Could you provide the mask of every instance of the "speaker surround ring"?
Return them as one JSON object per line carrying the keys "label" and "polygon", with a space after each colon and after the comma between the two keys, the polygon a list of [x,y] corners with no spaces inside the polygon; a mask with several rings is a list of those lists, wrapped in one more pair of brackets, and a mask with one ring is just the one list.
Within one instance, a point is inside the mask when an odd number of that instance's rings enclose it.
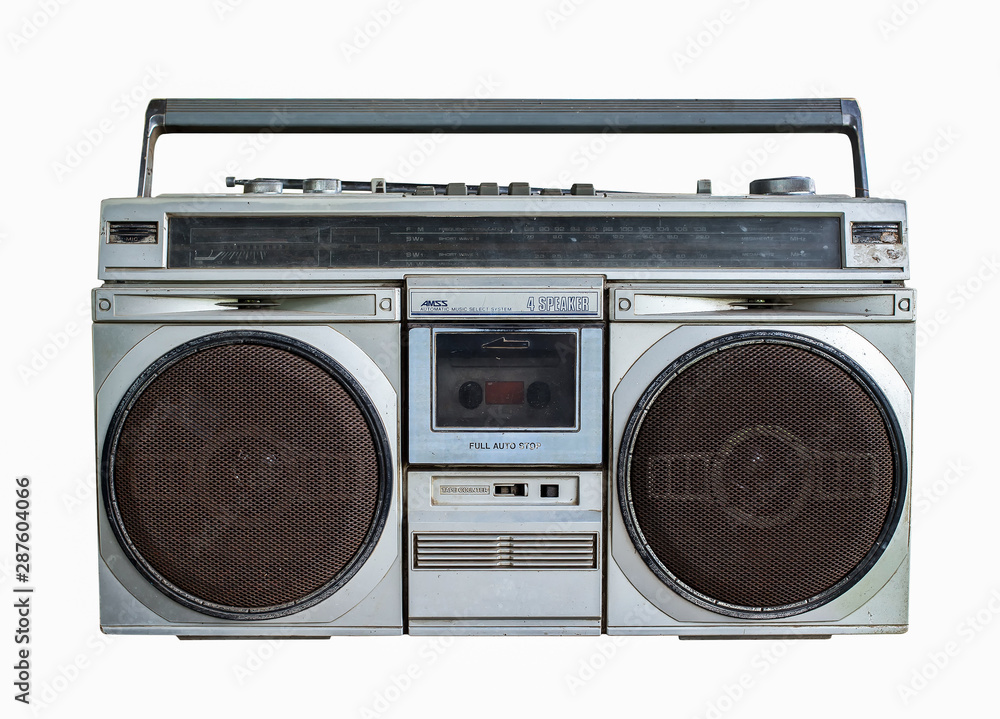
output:
{"label": "speaker surround ring", "polygon": [[[827,604],[848,591],[871,570],[885,551],[903,515],[907,478],[905,443],[899,423],[883,391],[860,365],[838,349],[806,335],[776,330],[746,330],[713,338],[677,356],[649,384],[629,412],[617,457],[616,492],[623,522],[638,556],[655,577],[683,599],[718,614],[740,619],[778,619],[799,614]],[[860,390],[877,413],[891,458],[891,495],[886,498],[885,516],[871,545],[845,575],[810,595],[779,603],[745,603],[693,586],[691,567],[661,557],[651,537],[659,530],[648,521],[643,525],[635,502],[642,508],[643,497],[634,493],[636,480],[644,491],[650,491],[639,469],[633,468],[640,431],[661,395],[670,387],[670,392],[680,392],[684,385],[676,381],[701,361],[731,349],[756,346],[781,346],[803,352],[835,367]],[[789,429],[764,425],[742,428],[734,433],[728,446],[721,440],[716,447],[727,447],[715,457],[698,459],[713,467],[699,487],[682,491],[700,493],[699,502],[714,501],[744,533],[779,528],[801,511],[802,497],[793,492],[772,496],[767,507],[772,513],[755,515],[740,509],[738,498],[728,503],[718,490],[724,484],[718,480],[723,458],[744,443],[751,446],[754,432],[769,442],[768,449],[788,445],[786,452],[778,458],[786,464],[785,472],[792,474],[802,466],[800,455],[809,455]],[[821,488],[823,478],[802,473],[803,493],[810,494],[814,480]],[[743,486],[745,498],[757,496],[751,489]],[[739,551],[752,551],[752,543]],[[779,498],[786,506],[777,507]]]}
{"label": "speaker surround ring", "polygon": [[[111,528],[130,564],[159,591],[183,606],[213,617],[240,621],[276,619],[300,612],[325,600],[345,586],[370,557],[387,523],[393,495],[393,475],[391,445],[375,405],[361,385],[342,365],[316,347],[289,336],[258,330],[226,330],[194,338],[166,352],[146,368],[129,387],[118,403],[107,430],[102,449],[100,483],[104,508]],[[248,348],[269,353],[280,359],[286,358],[339,388],[341,404],[348,404],[356,409],[355,419],[370,437],[370,456],[362,459],[371,467],[370,516],[362,537],[358,531],[356,551],[333,572],[318,586],[297,596],[259,606],[246,606],[216,601],[171,581],[140,549],[141,540],[130,535],[116,483],[116,463],[122,454],[121,437],[130,415],[153,384],[184,361],[203,353],[226,348]],[[228,514],[252,515],[252,508],[240,503],[243,498],[265,508],[280,498],[282,486],[254,465],[254,461],[278,462],[282,451],[292,455],[292,462],[331,462],[331,457],[318,456],[314,449],[296,447],[286,439],[266,436],[249,425],[243,428],[223,429],[225,437],[212,439],[220,448],[233,438],[247,437],[275,448],[258,457],[242,454],[224,458],[244,482],[243,494],[222,507]],[[289,501],[303,503],[310,499],[301,488]],[[259,524],[266,524],[267,517],[250,517]]]}

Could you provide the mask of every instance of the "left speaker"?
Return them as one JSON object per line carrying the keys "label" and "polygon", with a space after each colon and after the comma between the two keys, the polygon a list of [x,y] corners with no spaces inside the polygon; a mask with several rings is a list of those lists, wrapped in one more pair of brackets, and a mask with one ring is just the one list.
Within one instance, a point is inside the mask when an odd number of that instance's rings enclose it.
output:
{"label": "left speaker", "polygon": [[349,326],[275,325],[227,326],[95,323],[95,345],[109,355],[97,368],[97,389],[103,629],[113,633],[154,632],[184,635],[326,635],[340,633],[399,633],[402,629],[397,462],[399,324],[367,325],[363,337],[348,339]]}

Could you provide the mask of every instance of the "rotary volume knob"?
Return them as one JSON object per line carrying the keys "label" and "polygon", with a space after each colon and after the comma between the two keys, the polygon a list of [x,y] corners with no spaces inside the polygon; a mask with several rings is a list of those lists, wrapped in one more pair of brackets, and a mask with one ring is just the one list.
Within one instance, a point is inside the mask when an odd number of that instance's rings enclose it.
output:
{"label": "rotary volume knob", "polygon": [[311,194],[338,194],[342,192],[342,183],[339,179],[327,178],[311,178],[303,180],[302,193]]}
{"label": "rotary volume knob", "polygon": [[749,191],[751,195],[813,195],[816,191],[814,180],[809,177],[799,176],[783,177],[753,180],[750,184]]}

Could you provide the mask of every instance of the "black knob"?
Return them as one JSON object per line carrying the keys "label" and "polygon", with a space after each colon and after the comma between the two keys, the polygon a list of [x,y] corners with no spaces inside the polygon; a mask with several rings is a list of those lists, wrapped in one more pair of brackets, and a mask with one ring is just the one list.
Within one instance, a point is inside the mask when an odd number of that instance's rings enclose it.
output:
{"label": "black knob", "polygon": [[527,401],[532,408],[538,409],[542,409],[546,407],[550,404],[552,399],[550,386],[546,383],[542,382],[534,382],[528,387],[527,394]]}
{"label": "black knob", "polygon": [[458,395],[460,404],[467,409],[475,409],[481,405],[483,401],[484,395],[482,386],[478,383],[473,381],[469,381],[460,386]]}
{"label": "black knob", "polygon": [[773,178],[755,180],[750,183],[750,195],[813,195],[816,191],[815,184],[812,178],[801,176]]}

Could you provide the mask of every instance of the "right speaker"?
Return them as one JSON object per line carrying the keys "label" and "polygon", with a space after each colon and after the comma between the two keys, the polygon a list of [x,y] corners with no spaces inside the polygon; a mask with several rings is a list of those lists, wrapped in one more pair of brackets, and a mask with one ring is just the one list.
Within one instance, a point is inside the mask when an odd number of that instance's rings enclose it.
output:
{"label": "right speaker", "polygon": [[836,633],[905,631],[907,621],[909,462],[912,356],[904,351],[913,337],[910,323],[689,325],[616,323],[611,341],[613,461],[611,492],[611,560],[608,564],[608,632],[613,633],[675,633],[683,636],[828,635]]}

